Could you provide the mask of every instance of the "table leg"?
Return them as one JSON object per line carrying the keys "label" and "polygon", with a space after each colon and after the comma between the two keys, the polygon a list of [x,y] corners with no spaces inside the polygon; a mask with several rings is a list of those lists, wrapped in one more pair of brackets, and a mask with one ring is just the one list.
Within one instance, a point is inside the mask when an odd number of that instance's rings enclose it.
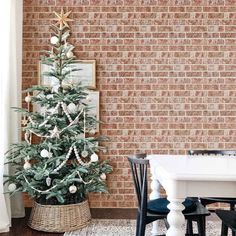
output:
{"label": "table leg", "polygon": [[179,199],[169,198],[167,199],[171,202],[168,205],[168,209],[170,209],[170,211],[167,217],[168,222],[170,226],[170,227],[167,232],[166,236],[183,236],[185,235],[185,231],[183,227],[182,228],[183,224],[184,226],[185,220],[184,216],[182,212],[184,209],[184,205],[181,203],[185,200],[183,199]]}
{"label": "table leg", "polygon": [[[160,198],[160,184],[152,175],[151,180],[152,178],[151,187],[152,191],[150,195],[150,200],[151,200],[155,199]],[[158,221],[154,221],[153,223],[152,230],[151,232],[152,236],[158,235]]]}

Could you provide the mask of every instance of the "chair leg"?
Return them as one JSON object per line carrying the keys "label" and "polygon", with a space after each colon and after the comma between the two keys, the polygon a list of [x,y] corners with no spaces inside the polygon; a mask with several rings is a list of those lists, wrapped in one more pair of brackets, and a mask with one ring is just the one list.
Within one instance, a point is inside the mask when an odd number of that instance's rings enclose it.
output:
{"label": "chair leg", "polygon": [[[231,211],[235,211],[235,207],[234,203],[231,203],[230,205],[230,209]],[[232,236],[236,236],[236,234],[232,229]]]}
{"label": "chair leg", "polygon": [[186,234],[191,235],[193,234],[193,228],[192,221],[191,220],[187,220],[187,225]]}
{"label": "chair leg", "polygon": [[201,217],[201,218],[197,220],[197,222],[198,232],[199,236],[206,236],[205,221],[205,217]]}
{"label": "chair leg", "polygon": [[145,236],[146,223],[144,222],[140,222],[139,229],[139,235],[137,236]]}
{"label": "chair leg", "polygon": [[221,232],[221,236],[227,236],[228,234],[228,228],[225,224],[224,225],[222,221]]}
{"label": "chair leg", "polygon": [[139,234],[140,222],[140,215],[138,212],[137,216],[136,225],[136,236],[137,236],[141,235]]}
{"label": "chair leg", "polygon": [[170,227],[168,222],[166,218],[165,217],[164,222],[166,229],[170,229],[168,228]]}

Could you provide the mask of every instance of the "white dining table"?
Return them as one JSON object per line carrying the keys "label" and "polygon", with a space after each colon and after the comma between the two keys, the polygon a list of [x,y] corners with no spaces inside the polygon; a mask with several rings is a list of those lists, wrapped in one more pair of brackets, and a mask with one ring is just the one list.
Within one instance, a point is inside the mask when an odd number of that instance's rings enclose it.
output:
{"label": "white dining table", "polygon": [[[182,203],[186,197],[236,197],[236,158],[232,156],[200,156],[178,155],[149,155],[148,158],[150,160],[151,176],[152,181],[151,186],[152,191],[150,195],[150,199],[155,199],[160,197],[160,185],[165,189],[169,203],[168,207],[170,211],[167,218],[170,227],[167,231],[167,236],[184,236],[185,232],[182,226],[185,222],[184,216],[182,212],[184,208]],[[157,235],[157,229],[158,227],[157,222],[153,222],[152,235]]]}

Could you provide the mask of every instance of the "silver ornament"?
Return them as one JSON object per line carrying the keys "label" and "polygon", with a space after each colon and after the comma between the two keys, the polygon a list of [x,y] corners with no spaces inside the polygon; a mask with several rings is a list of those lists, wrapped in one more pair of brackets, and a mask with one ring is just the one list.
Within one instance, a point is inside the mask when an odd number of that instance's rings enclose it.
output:
{"label": "silver ornament", "polygon": [[87,157],[88,155],[88,151],[84,150],[81,152],[82,157]]}
{"label": "silver ornament", "polygon": [[50,186],[51,184],[51,179],[52,178],[48,177],[47,176],[46,181],[47,186]]}
{"label": "silver ornament", "polygon": [[74,193],[77,191],[77,187],[74,185],[73,185],[69,187],[69,192],[73,194]]}

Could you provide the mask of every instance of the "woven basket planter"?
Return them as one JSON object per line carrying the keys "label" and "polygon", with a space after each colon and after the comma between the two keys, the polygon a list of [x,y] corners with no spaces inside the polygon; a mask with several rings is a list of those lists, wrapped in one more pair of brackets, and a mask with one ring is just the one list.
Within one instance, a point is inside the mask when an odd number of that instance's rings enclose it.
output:
{"label": "woven basket planter", "polygon": [[39,231],[50,232],[59,232],[74,231],[82,228],[88,225],[91,219],[90,208],[87,200],[78,204],[60,205],[41,205],[35,202],[34,203],[28,223],[29,226],[34,229]]}

